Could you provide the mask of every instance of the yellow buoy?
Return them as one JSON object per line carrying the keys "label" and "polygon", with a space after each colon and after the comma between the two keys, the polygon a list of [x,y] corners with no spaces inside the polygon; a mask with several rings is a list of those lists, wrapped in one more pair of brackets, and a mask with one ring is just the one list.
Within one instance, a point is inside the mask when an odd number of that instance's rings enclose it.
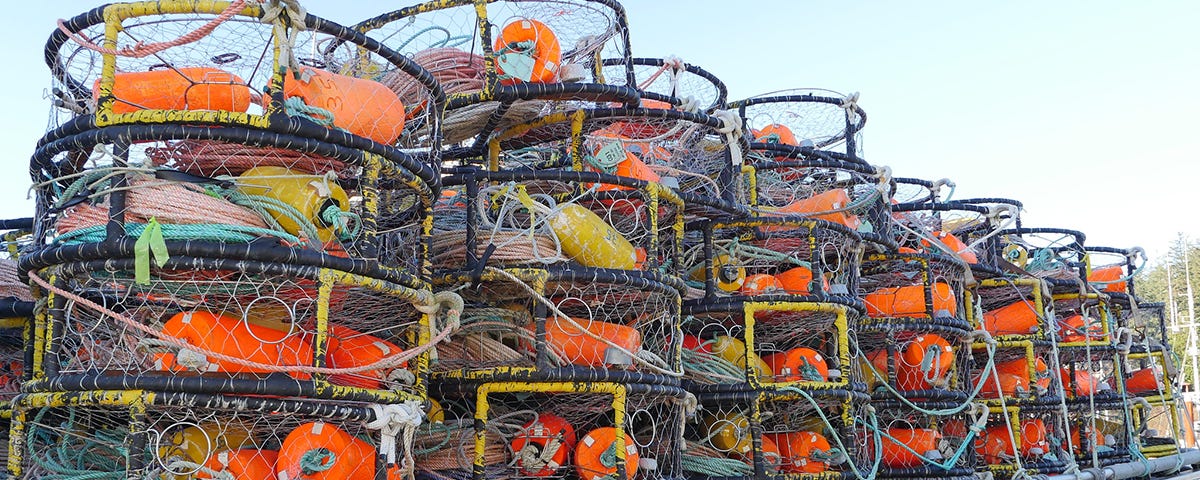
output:
{"label": "yellow buoy", "polygon": [[755,371],[760,379],[770,380],[774,376],[770,366],[752,351],[747,351],[746,345],[739,339],[728,336],[717,336],[711,347],[712,352],[717,356],[741,368],[746,369],[748,364]]}
{"label": "yellow buoy", "polygon": [[734,412],[720,412],[707,416],[705,423],[711,445],[715,448],[728,455],[748,455],[752,449],[752,443],[749,433],[749,422],[745,415]]}
{"label": "yellow buoy", "polygon": [[[337,233],[346,226],[338,219],[338,215],[349,210],[350,204],[347,194],[336,182],[324,176],[300,173],[284,167],[272,166],[258,166],[245,171],[238,179],[238,190],[245,194],[263,196],[280,202],[295,208],[301,218],[315,225],[319,241],[323,243],[334,240]],[[299,223],[288,215],[271,208],[271,215],[285,231],[293,235],[304,236]]]}
{"label": "yellow buoy", "polygon": [[562,252],[576,262],[589,267],[631,270],[636,268],[638,257],[637,252],[633,245],[614,228],[593,212],[577,204],[567,203],[556,206],[552,209],[536,201],[519,186],[516,191],[517,197],[527,209],[546,216],[545,220],[558,238],[561,246]]}

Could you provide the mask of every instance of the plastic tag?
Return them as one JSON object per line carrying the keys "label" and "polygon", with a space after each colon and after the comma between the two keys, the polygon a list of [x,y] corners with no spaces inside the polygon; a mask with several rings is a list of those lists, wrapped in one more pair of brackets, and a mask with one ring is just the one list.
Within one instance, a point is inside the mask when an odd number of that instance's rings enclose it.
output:
{"label": "plastic tag", "polygon": [[135,283],[142,285],[149,285],[151,255],[157,267],[162,267],[169,259],[161,226],[153,216],[147,224],[144,230],[135,243],[134,249],[135,257]]}
{"label": "plastic tag", "polygon": [[517,79],[527,83],[531,80],[535,63],[535,59],[527,54],[510,52],[500,54],[497,58],[497,64],[504,76]]}
{"label": "plastic tag", "polygon": [[620,142],[611,142],[602,147],[594,156],[596,161],[596,165],[604,169],[609,173],[620,163],[625,160],[627,156],[624,148]]}

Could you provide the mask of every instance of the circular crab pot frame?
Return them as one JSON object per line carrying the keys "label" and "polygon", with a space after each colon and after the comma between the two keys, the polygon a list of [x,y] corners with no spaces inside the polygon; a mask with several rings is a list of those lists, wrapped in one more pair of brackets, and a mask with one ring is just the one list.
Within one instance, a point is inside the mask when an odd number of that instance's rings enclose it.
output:
{"label": "circular crab pot frame", "polygon": [[1087,278],[1089,285],[1103,293],[1118,296],[1135,297],[1134,276],[1144,267],[1147,260],[1144,250],[1139,247],[1128,249],[1092,246],[1086,246],[1088,271]]}
{"label": "circular crab pot frame", "polygon": [[857,145],[861,142],[860,133],[866,122],[866,113],[856,104],[857,94],[846,96],[827,90],[796,89],[779,91],[728,103],[728,108],[736,111],[742,117],[752,150],[775,144],[789,145],[796,147],[810,147],[823,150],[839,150],[855,161],[860,162]]}
{"label": "circular crab pot frame", "polygon": [[[1006,407],[1039,409],[1060,406],[1064,397],[1061,374],[1054,374],[1060,370],[1052,343],[1044,340],[1003,340],[996,343],[994,350],[990,351],[987,344],[977,342],[972,347],[973,357],[972,390],[979,389],[977,398],[993,408]],[[989,356],[994,364],[994,372],[989,364]]]}
{"label": "circular crab pot frame", "polygon": [[[630,106],[638,105],[639,93],[633,86],[635,72],[629,56],[629,39],[624,7],[612,0],[486,0],[482,2],[456,0],[429,2],[386,13],[357,24],[354,29],[410,57],[444,86],[448,100],[443,130],[447,144],[459,146],[446,153],[451,158],[484,154],[488,135],[544,113],[583,106],[595,102],[613,102]],[[619,56],[624,67],[609,73],[600,61],[605,56]],[[381,80],[405,98],[409,83],[385,77]],[[620,81],[604,77],[604,73],[620,77]]]}
{"label": "circular crab pot frame", "polygon": [[763,215],[782,213],[805,216],[837,223],[858,232],[863,238],[883,250],[896,249],[894,226],[890,203],[885,192],[887,180],[881,171],[867,164],[855,162],[851,157],[841,153],[775,144],[756,144],[747,166],[742,168],[743,189],[748,192],[752,214]]}
{"label": "circular crab pot frame", "polygon": [[811,391],[863,389],[857,358],[852,354],[849,339],[861,314],[861,310],[842,304],[825,302],[745,299],[713,304],[698,303],[684,306],[684,346],[683,359],[685,386],[693,393],[710,393],[759,389],[799,388]]}
{"label": "circular crab pot frame", "polygon": [[1115,402],[1096,403],[1094,407],[1087,404],[1073,405],[1069,403],[1066,420],[1070,432],[1071,451],[1075,458],[1075,462],[1082,468],[1097,468],[1120,463],[1125,463],[1133,461],[1131,453],[1130,428],[1131,423],[1129,409],[1124,401],[1119,400]]}
{"label": "circular crab pot frame", "polygon": [[593,268],[637,271],[672,277],[678,274],[684,203],[671,191],[656,184],[630,178],[591,172],[551,170],[489,172],[463,167],[445,178],[442,196],[434,208],[431,259],[440,272],[480,272],[486,268]]}
{"label": "circular crab pot frame", "polygon": [[997,235],[999,239],[998,245],[1000,258],[1037,277],[1045,279],[1051,285],[1053,293],[1078,292],[1085,289],[1086,265],[1085,234],[1075,230],[1045,227],[1020,227],[1000,231]]}
{"label": "circular crab pot frame", "polygon": [[687,479],[722,479],[781,478],[815,480],[830,480],[856,477],[855,472],[870,472],[873,461],[870,443],[873,439],[865,394],[849,390],[831,390],[813,391],[794,389],[701,394],[698,398],[700,406],[695,422],[690,422],[685,432],[684,474]]}
{"label": "circular crab pot frame", "polygon": [[972,328],[986,330],[993,339],[1001,342],[1022,341],[1051,341],[1056,330],[1054,303],[1048,284],[1041,279],[1027,276],[1005,276],[981,280],[971,289],[966,292],[966,308]]}
{"label": "circular crab pot frame", "polygon": [[[66,394],[36,393],[21,395],[14,405],[8,471],[14,478],[40,478],[58,475],[111,476],[115,474],[130,478],[192,478],[199,474],[213,479],[227,474],[241,478],[298,478],[315,473],[313,463],[323,474],[344,478],[401,478],[404,443],[396,438],[389,448],[378,426],[380,412],[388,413],[388,409],[368,404],[340,404],[258,397],[225,397],[217,395],[131,391],[92,391]],[[415,403],[404,408],[420,409]]]}
{"label": "circular crab pot frame", "polygon": [[672,386],[599,382],[501,382],[476,384],[443,382],[436,394],[445,412],[444,421],[426,424],[419,428],[414,444],[417,478],[576,478],[590,480],[621,478],[640,480],[681,478],[682,429],[687,415],[684,390]]}
{"label": "circular crab pot frame", "polygon": [[1055,314],[1056,339],[1060,347],[1115,347],[1120,344],[1126,352],[1132,347],[1133,337],[1130,331],[1116,329],[1113,321],[1109,296],[1096,293],[1081,293],[1077,290],[1069,293],[1056,293],[1052,296]]}
{"label": "circular crab pot frame", "polygon": [[895,204],[903,204],[910,203],[915,204],[944,202],[942,189],[949,186],[950,190],[945,196],[952,196],[955,186],[954,182],[949,179],[945,178],[934,181],[924,179],[907,177],[894,177],[891,195],[891,201]]}
{"label": "circular crab pot frame", "polygon": [[[901,403],[873,400],[871,404],[874,408],[877,425],[871,428],[878,433],[882,449],[874,450],[873,440],[868,443],[868,455],[872,458],[879,452],[881,462],[877,478],[975,478],[975,471],[981,466],[981,459],[975,449],[976,435],[971,428],[985,413],[976,416],[969,408],[958,413],[933,415],[919,412]],[[942,410],[954,410],[962,406],[961,402],[935,402],[928,406]]]}
{"label": "circular crab pot frame", "polygon": [[[609,84],[635,86],[639,92],[642,100],[641,106],[651,106],[648,101],[670,104],[674,108],[712,113],[716,110],[724,108],[727,98],[727,89],[725,84],[713,74],[695,65],[685,63],[679,58],[644,58],[636,57],[631,59],[619,58],[607,58],[602,61],[603,68],[601,72],[604,82]],[[630,84],[626,74],[631,63],[634,70],[634,82]]]}
{"label": "circular crab pot frame", "polygon": [[[139,282],[134,258],[123,258],[65,263],[35,272],[54,288],[38,289],[37,296],[46,300],[48,308],[37,315],[26,355],[32,359],[32,374],[23,387],[26,391],[144,390],[315,398],[390,403],[423,399],[429,359],[425,351],[433,336],[430,317],[417,311],[413,305],[433,303],[432,295],[384,280],[327,268],[174,254],[170,259]],[[102,313],[95,305],[112,310]]]}
{"label": "circular crab pot frame", "polygon": [[289,263],[327,267],[383,278],[409,286],[421,286],[420,276],[427,274],[426,237],[437,177],[433,170],[406,157],[387,158],[370,152],[291,135],[237,127],[206,127],[186,125],[131,125],[99,128],[52,140],[46,138],[30,161],[37,199],[31,251],[22,256],[22,272],[66,261],[82,261],[133,256],[139,238],[154,244],[158,239],[173,253]]}
{"label": "circular crab pot frame", "polygon": [[[969,265],[974,277],[978,279],[994,278],[1003,275],[999,266],[997,233],[1011,224],[1017,222],[1018,215],[1013,212],[1020,207],[1010,204],[982,204],[977,200],[964,200],[929,203],[904,203],[892,205],[893,219],[909,228],[896,228],[900,245],[919,251],[948,255],[956,255]],[[940,245],[934,245],[930,237],[937,240]]]}
{"label": "circular crab pot frame", "polygon": [[466,302],[460,330],[437,347],[433,370],[435,380],[502,381],[535,382],[553,381],[676,384],[682,373],[680,365],[679,294],[682,285],[675,279],[646,272],[564,267],[536,269],[488,269],[476,275],[469,272],[448,275],[434,281],[441,287],[466,287],[458,290]]}
{"label": "circular crab pot frame", "polygon": [[735,163],[731,142],[737,142],[739,151],[746,151],[744,139],[720,132],[726,121],[714,116],[663,108],[617,108],[588,108],[554,113],[529,119],[520,124],[494,133],[489,140],[486,160],[490,170],[518,170],[522,169],[590,171],[634,178],[660,184],[676,192],[686,205],[688,218],[721,217],[744,214],[748,196],[738,178],[740,166]]}
{"label": "circular crab pot frame", "polygon": [[1175,454],[1180,451],[1183,425],[1179,411],[1178,399],[1164,399],[1142,403],[1131,404],[1132,430],[1136,447],[1141,454],[1149,458],[1156,458]]}
{"label": "circular crab pot frame", "polygon": [[[979,472],[990,472],[999,478],[1013,478],[1019,467],[1028,473],[1049,475],[1061,473],[1068,467],[1069,447],[1066,443],[1067,434],[1065,417],[1060,405],[1029,407],[1020,407],[992,405],[987,423],[975,439],[975,449],[980,462]],[[1015,462],[1019,456],[1019,465]]]}
{"label": "circular crab pot frame", "polygon": [[[84,130],[115,125],[215,125],[238,126],[312,138],[389,157],[402,156],[395,146],[410,148],[422,147],[435,164],[441,137],[439,124],[446,96],[432,74],[411,60],[359,32],[312,15],[288,21],[303,24],[303,28],[287,27],[290,35],[275,35],[277,24],[263,23],[264,9],[250,5],[236,11],[226,2],[174,0],[109,4],[64,21],[64,30],[54,31],[46,45],[46,62],[53,72],[56,112],[69,114],[48,137],[58,138]],[[371,79],[383,76],[406,82],[411,90],[403,100],[384,84]],[[320,57],[304,57],[298,50],[333,43]],[[193,43],[179,42],[181,32],[205,31],[209,31]]]}

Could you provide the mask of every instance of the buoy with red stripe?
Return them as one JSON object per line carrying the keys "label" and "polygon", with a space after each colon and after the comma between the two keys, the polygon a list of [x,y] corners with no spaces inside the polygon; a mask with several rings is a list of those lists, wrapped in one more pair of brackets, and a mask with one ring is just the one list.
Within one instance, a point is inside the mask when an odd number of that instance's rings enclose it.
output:
{"label": "buoy with red stripe", "polygon": [[[112,94],[116,100],[112,105],[113,112],[117,114],[129,113],[144,109],[165,110],[205,110],[239,112],[246,112],[251,102],[251,91],[242,78],[229,72],[211,67],[170,67],[144,72],[115,72]],[[93,101],[99,101],[100,88],[98,79],[93,85]]]}
{"label": "buoy with red stripe", "polygon": [[[165,323],[162,330],[164,334],[182,340],[203,350],[217,352],[227,356],[244,359],[259,364],[286,366],[312,366],[313,354],[311,347],[300,334],[295,334],[256,325],[231,317],[200,311],[177,313]],[[241,364],[233,361],[206,357],[200,352],[185,350],[176,354],[168,353],[155,353],[156,366],[160,370],[179,372],[190,369],[206,372],[251,373],[271,373],[270,370]],[[291,376],[302,380],[310,378],[309,374],[289,372]]]}
{"label": "buoy with red stripe", "polygon": [[[275,468],[276,477],[280,480],[370,480],[375,478],[377,450],[371,444],[350,434],[333,424],[322,422],[310,422],[301,425],[290,432],[282,442]],[[397,467],[393,467],[386,473],[389,480],[403,478]]]}
{"label": "buoy with red stripe", "polygon": [[807,347],[799,347],[790,350],[765,356],[763,360],[773,371],[776,381],[790,382],[795,381],[820,382],[829,381],[829,369],[826,361],[820,352]]}
{"label": "buoy with red stripe", "polygon": [[505,25],[497,36],[493,46],[496,57],[496,67],[502,84],[509,85],[520,83],[551,83],[556,82],[561,64],[561,47],[557,37],[547,25],[535,19],[520,19]]}
{"label": "buoy with red stripe", "polygon": [[1008,335],[1026,335],[1034,333],[1038,330],[1039,313],[1034,307],[1033,301],[1019,300],[1003,307],[985,312],[983,316],[983,328],[993,336]]}
{"label": "buoy with red stripe", "polygon": [[[866,295],[863,299],[869,316],[873,318],[885,318],[889,317],[908,318],[922,317],[926,315],[925,288],[922,284],[909,286],[880,288]],[[952,317],[957,314],[957,301],[953,291],[947,283],[937,282],[932,285],[933,312],[934,316],[947,315]]]}
{"label": "buoy with red stripe", "polygon": [[785,473],[822,473],[828,469],[833,458],[829,441],[821,434],[810,431],[801,431],[799,432],[775,433],[764,434],[763,439],[768,438],[775,444],[781,458],[781,470]]}
{"label": "buoy with red stripe", "polygon": [[[213,478],[232,478],[236,480],[276,480],[275,468],[278,460],[278,451],[253,449],[221,450],[210,457],[204,464],[205,468],[196,472],[196,478],[206,479]],[[226,475],[216,477],[209,475],[208,471]]]}
{"label": "buoy with red stripe", "polygon": [[522,475],[540,477],[551,476],[567,463],[569,453],[576,447],[576,433],[570,423],[561,417],[542,412],[535,420],[525,424],[522,428],[521,433],[509,443],[516,459],[516,465]]}
{"label": "buoy with red stripe", "polygon": [[[612,427],[602,427],[590,431],[579,440],[574,452],[575,471],[582,480],[610,480],[618,471],[617,429]],[[623,433],[626,480],[632,480],[638,471],[640,459],[638,448],[632,436],[627,433]]]}

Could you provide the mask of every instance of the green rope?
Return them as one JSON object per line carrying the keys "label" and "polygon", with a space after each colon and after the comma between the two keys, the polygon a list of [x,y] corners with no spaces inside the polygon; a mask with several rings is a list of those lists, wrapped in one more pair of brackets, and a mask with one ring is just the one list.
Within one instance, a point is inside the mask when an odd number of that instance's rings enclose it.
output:
{"label": "green rope", "polygon": [[432,42],[424,48],[456,47],[470,41],[472,37],[467,35],[452,35],[448,29],[438,26],[429,26],[413,34],[393,50],[401,53],[405,47],[422,35],[428,32],[435,31],[441,32],[445,34],[446,38],[438,42]]}
{"label": "green rope", "polygon": [[754,474],[753,467],[747,463],[734,459],[710,457],[698,455],[683,454],[681,458],[682,468],[686,471],[692,472],[711,477],[721,477],[750,476]]}
{"label": "green rope", "polygon": [[38,467],[51,473],[50,475],[40,474],[39,478],[50,480],[80,480],[121,479],[126,477],[124,470],[129,452],[123,446],[124,439],[129,432],[124,430],[110,429],[93,430],[87,435],[76,435],[76,409],[68,407],[67,419],[58,426],[43,429],[42,425],[49,408],[41,408],[28,425],[26,440],[33,461]]}
{"label": "green rope", "polygon": [[298,96],[294,96],[285,99],[284,104],[286,114],[290,116],[307,116],[317,124],[327,128],[334,128],[335,115],[329,110],[305,103],[304,99]]}
{"label": "green rope", "polygon": [[[328,225],[334,226],[335,230],[343,240],[350,239],[356,237],[361,233],[362,227],[361,216],[352,212],[346,211],[335,205],[331,205],[320,214],[323,221]],[[352,224],[354,228],[347,228]]]}
{"label": "green rope", "polygon": [[[855,462],[851,461],[847,463],[855,477],[861,480],[873,480],[877,474],[882,461],[883,446],[878,423],[878,419],[873,410],[867,410],[867,420],[856,416],[854,421],[868,426],[874,433],[872,437],[875,455],[870,471],[864,475]],[[830,431],[837,431],[826,415],[820,404],[807,391],[794,387],[781,387],[781,391],[797,394],[809,402],[819,417]],[[837,447],[831,450],[831,455],[837,456],[842,452],[849,451],[843,442],[840,435],[831,435]]]}
{"label": "green rope", "polygon": [[316,448],[303,453],[300,459],[300,467],[302,475],[311,475],[331,469],[337,461],[337,456],[330,450],[326,448]]}
{"label": "green rope", "polygon": [[[221,224],[161,224],[163,238],[169,240],[189,240],[214,241],[228,243],[248,243],[262,237],[276,237],[290,243],[300,243],[299,238],[283,232],[255,227]],[[67,232],[55,238],[54,245],[64,245],[101,242],[107,237],[106,226],[100,225]],[[139,223],[125,223],[125,233],[139,238],[148,225]]]}

